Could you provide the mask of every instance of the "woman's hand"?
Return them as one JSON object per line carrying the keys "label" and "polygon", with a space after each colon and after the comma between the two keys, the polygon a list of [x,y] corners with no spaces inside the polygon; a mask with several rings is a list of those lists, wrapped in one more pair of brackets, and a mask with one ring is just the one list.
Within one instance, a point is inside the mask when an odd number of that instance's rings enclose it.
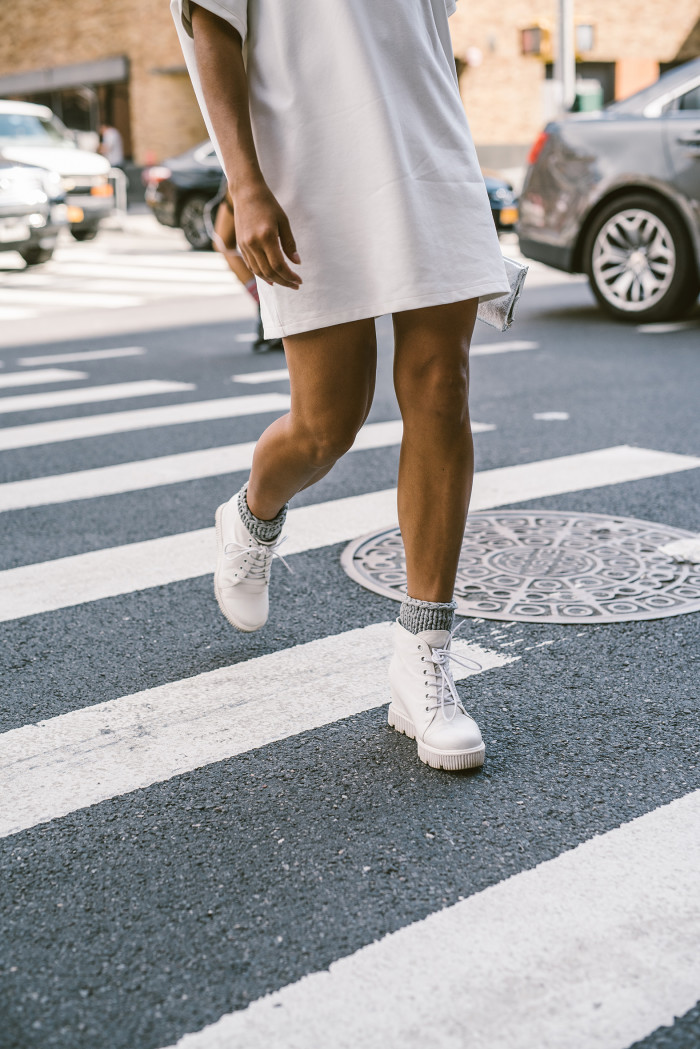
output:
{"label": "woman's hand", "polygon": [[234,206],[237,246],[250,270],[271,285],[276,283],[296,291],[302,282],[301,277],[289,267],[284,256],[297,264],[301,263],[294,240],[288,218],[274,196],[263,181],[231,193]]}

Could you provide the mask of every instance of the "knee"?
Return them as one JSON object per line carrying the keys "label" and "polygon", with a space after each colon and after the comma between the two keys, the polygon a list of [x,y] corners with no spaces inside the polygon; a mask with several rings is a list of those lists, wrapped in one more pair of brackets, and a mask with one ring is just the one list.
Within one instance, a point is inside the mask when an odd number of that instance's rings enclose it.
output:
{"label": "knee", "polygon": [[406,414],[418,414],[440,420],[458,423],[466,418],[468,410],[469,379],[467,362],[451,363],[438,360],[434,360],[424,366],[417,368],[397,382],[397,394],[402,412]]}
{"label": "knee", "polygon": [[360,425],[342,424],[325,425],[306,430],[303,436],[308,462],[314,467],[318,469],[330,467],[352,447]]}

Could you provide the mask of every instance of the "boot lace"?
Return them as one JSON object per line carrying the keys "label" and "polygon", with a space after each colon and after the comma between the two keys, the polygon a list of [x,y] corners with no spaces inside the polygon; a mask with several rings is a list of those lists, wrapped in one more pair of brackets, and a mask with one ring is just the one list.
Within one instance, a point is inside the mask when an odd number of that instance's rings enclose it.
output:
{"label": "boot lace", "polygon": [[248,579],[269,583],[271,566],[274,559],[279,559],[288,571],[293,574],[293,570],[283,555],[279,553],[279,549],[289,538],[285,536],[271,544],[255,544],[250,546],[233,541],[226,544],[224,548],[224,556],[229,561],[234,561],[244,555],[248,555],[249,567],[244,574]]}
{"label": "boot lace", "polygon": [[[458,627],[451,632],[447,644],[441,648],[432,648],[429,655],[424,658],[433,663],[435,670],[435,676],[429,684],[437,690],[433,703],[425,709],[430,710],[440,709],[443,716],[447,721],[453,720],[459,709],[467,716],[467,712],[457,691],[450,665],[450,661],[472,671],[479,671],[483,668],[478,662],[452,651],[450,646],[455,636],[464,624],[464,620]],[[449,718],[446,711],[448,707],[451,711]],[[430,694],[426,698],[431,699]]]}

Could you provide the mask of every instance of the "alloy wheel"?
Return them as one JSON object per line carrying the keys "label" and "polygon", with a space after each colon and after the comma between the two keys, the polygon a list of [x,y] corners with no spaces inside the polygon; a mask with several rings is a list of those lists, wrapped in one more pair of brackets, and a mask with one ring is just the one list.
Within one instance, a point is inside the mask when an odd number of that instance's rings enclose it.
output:
{"label": "alloy wheel", "polygon": [[600,229],[593,244],[592,272],[601,295],[617,310],[631,313],[649,310],[666,295],[675,274],[677,261],[675,244],[671,233],[663,221],[650,211],[635,206],[616,213]]}
{"label": "alloy wheel", "polygon": [[189,244],[197,250],[206,250],[212,245],[206,229],[204,217],[205,198],[195,196],[186,201],[182,209],[180,220],[181,227]]}

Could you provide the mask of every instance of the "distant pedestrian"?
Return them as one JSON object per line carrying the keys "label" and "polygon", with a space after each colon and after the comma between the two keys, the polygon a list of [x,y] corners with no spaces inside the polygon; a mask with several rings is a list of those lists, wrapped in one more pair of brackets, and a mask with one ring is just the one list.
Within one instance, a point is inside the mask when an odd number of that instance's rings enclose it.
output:
{"label": "distant pedestrian", "polygon": [[98,150],[109,162],[111,167],[123,167],[124,161],[124,157],[123,140],[121,134],[117,128],[103,122],[99,129],[100,137],[100,142]]}
{"label": "distant pedestrian", "polygon": [[[205,219],[211,235],[214,249],[222,254],[231,270],[256,304],[258,322],[256,338],[253,343],[254,352],[283,351],[283,346],[281,338],[265,339],[260,311],[260,301],[256,278],[245,262],[237,247],[233,206],[225,177],[218,193],[205,207]],[[215,217],[211,225],[211,214],[215,209]]]}
{"label": "distant pedestrian", "polygon": [[[436,767],[456,769],[482,764],[485,750],[479,728],[461,704],[450,669],[454,610],[453,593],[473,475],[473,450],[468,411],[468,352],[479,300],[503,296],[509,287],[487,196],[459,94],[448,24],[455,0],[304,0],[295,3],[249,0],[172,0],[172,7],[191,76],[227,177],[235,212],[239,251],[258,280],[266,336],[283,337],[291,384],[291,411],[271,424],[257,443],[249,482],[216,512],[218,556],[214,590],[224,616],[242,631],[260,630],[268,618],[268,583],[290,497],[322,478],[350,446],[369,413],[374,391],[376,360],[375,316],[393,313],[395,340],[394,384],[404,423],[398,482],[398,511],[407,563],[407,592],[394,633],[389,723],[417,741],[419,758]],[[324,681],[309,679],[310,703],[324,704]]]}

